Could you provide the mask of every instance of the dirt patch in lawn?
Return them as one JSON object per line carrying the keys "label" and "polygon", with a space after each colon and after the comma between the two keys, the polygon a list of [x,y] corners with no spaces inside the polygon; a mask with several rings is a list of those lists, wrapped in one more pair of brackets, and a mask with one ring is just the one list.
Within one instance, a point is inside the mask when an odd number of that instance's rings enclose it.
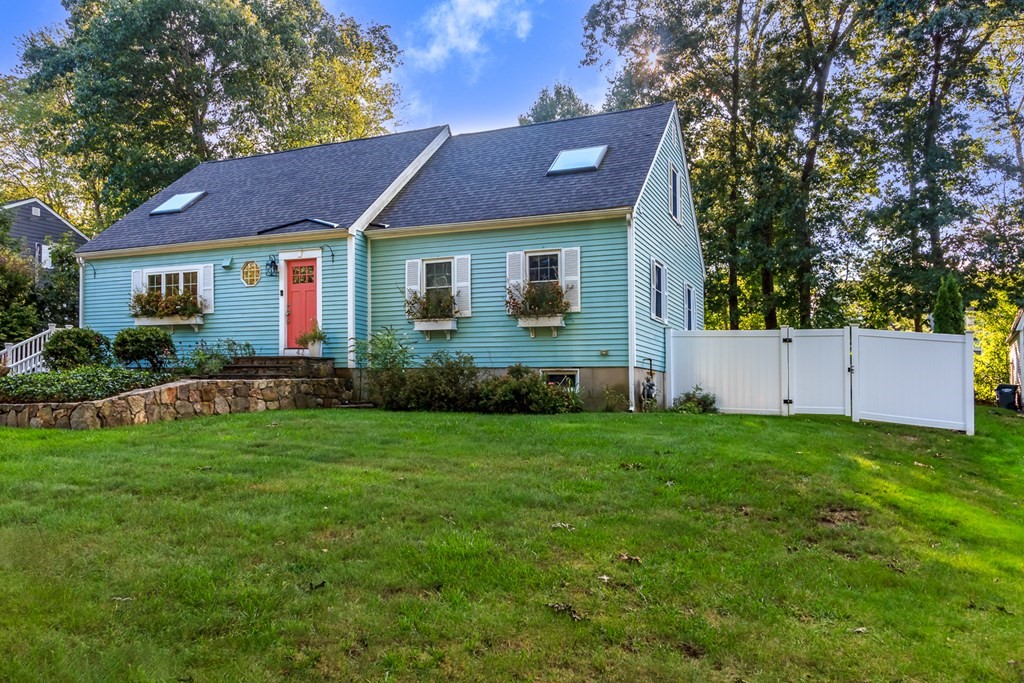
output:
{"label": "dirt patch in lawn", "polygon": [[866,512],[845,506],[834,505],[830,505],[819,511],[818,522],[824,526],[833,527],[847,524],[851,524],[862,527],[866,526]]}

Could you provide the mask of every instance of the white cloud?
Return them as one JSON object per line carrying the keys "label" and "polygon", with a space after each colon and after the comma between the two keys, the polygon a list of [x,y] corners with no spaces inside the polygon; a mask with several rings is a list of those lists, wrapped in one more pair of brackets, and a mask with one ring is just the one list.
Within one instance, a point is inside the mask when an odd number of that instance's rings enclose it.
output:
{"label": "white cloud", "polygon": [[415,66],[432,71],[442,68],[454,55],[468,60],[477,68],[481,59],[488,52],[487,35],[513,34],[518,40],[526,40],[532,28],[532,14],[522,0],[446,0],[426,13],[421,23],[430,37],[426,47],[408,49],[407,55]]}

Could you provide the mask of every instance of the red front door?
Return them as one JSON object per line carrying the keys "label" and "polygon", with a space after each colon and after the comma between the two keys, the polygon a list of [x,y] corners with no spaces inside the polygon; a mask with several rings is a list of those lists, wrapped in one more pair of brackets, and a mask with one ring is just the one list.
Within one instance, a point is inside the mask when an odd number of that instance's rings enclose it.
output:
{"label": "red front door", "polygon": [[297,337],[311,330],[317,323],[317,284],[316,259],[303,259],[286,261],[287,293],[287,348],[299,348],[300,346],[296,341]]}

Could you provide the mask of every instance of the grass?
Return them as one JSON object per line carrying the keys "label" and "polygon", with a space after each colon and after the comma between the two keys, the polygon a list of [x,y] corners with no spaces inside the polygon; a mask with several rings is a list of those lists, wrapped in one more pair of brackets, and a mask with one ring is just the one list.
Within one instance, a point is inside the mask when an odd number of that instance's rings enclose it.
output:
{"label": "grass", "polygon": [[595,414],[537,418],[343,411],[263,413],[86,433],[0,429],[0,681],[535,680],[851,681],[1024,680],[1024,419],[981,408],[977,437],[828,418]]}

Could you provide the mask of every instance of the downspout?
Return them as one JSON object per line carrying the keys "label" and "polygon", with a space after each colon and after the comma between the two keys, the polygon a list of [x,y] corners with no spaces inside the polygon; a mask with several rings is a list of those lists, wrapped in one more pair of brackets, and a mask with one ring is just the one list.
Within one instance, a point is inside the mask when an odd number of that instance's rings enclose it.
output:
{"label": "downspout", "polygon": [[349,236],[347,250],[347,328],[348,337],[347,368],[355,368],[356,363],[354,341],[356,337],[356,247],[355,240],[360,238],[359,232],[353,227],[348,228]]}
{"label": "downspout", "polygon": [[80,328],[84,328],[85,309],[84,306],[85,301],[84,296],[84,259],[79,255],[76,259],[78,264],[79,276],[79,287],[78,300],[79,306],[78,325]]}
{"label": "downspout", "polygon": [[636,346],[635,279],[636,274],[635,267],[635,236],[633,222],[633,212],[629,212],[626,217],[627,225],[628,291],[628,355],[629,413],[635,412],[636,406],[636,376],[635,372]]}

